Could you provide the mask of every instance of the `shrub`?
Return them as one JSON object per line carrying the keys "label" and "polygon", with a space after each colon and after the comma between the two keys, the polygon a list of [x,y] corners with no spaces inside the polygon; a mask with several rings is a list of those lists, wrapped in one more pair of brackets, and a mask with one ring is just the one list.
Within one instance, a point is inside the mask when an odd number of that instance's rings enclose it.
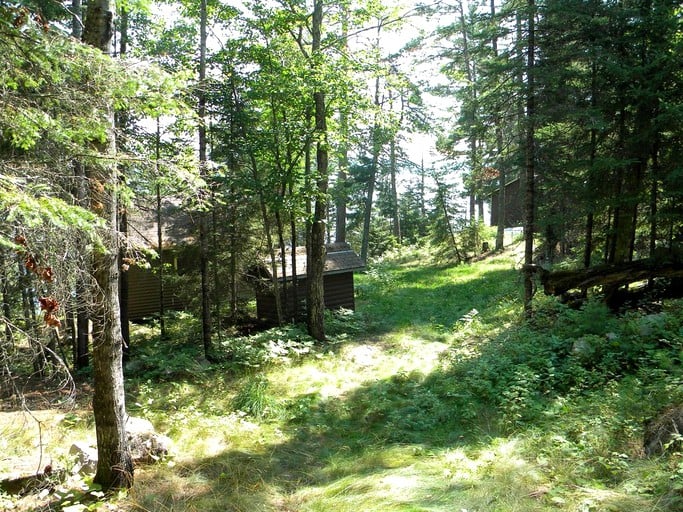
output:
{"label": "shrub", "polygon": [[242,412],[259,419],[275,416],[279,413],[279,405],[277,399],[269,393],[269,380],[263,375],[256,375],[248,378],[242,386],[234,398],[232,404],[235,409]]}

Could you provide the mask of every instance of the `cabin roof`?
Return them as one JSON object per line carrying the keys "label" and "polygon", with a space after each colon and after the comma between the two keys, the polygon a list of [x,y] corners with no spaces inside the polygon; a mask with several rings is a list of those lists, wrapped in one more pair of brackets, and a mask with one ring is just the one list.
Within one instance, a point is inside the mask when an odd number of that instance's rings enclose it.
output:
{"label": "cabin roof", "polygon": [[[364,270],[365,266],[362,260],[347,242],[340,242],[326,245],[326,256],[323,274],[327,275]],[[306,247],[297,247],[295,251],[296,259],[296,274],[297,278],[307,277],[307,266]],[[270,264],[267,259],[259,269],[254,269],[249,273],[255,276],[267,279],[271,279]],[[291,253],[291,247],[286,253],[286,279],[291,279],[293,272]],[[278,253],[278,264],[280,260],[280,253]],[[282,275],[278,279],[283,280]]]}
{"label": "cabin roof", "polygon": [[[197,241],[194,234],[196,230],[195,221],[191,215],[181,208],[180,201],[175,199],[163,199],[161,206],[162,230],[162,248],[168,248],[184,244],[191,244]],[[156,205],[146,204],[136,204],[128,210],[128,239],[131,244],[140,247],[158,249],[158,243]]]}

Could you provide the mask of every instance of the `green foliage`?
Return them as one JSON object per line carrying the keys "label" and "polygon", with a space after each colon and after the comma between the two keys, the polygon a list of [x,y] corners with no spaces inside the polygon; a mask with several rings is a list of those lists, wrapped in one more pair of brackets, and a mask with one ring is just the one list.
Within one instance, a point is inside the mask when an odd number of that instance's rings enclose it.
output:
{"label": "green foliage", "polygon": [[187,378],[201,372],[202,367],[200,347],[194,341],[198,335],[200,327],[196,319],[184,313],[180,313],[167,319],[168,326],[166,339],[160,339],[158,324],[155,320],[137,329],[136,333],[140,342],[131,348],[129,360],[124,369],[125,373],[128,377],[148,381],[170,381]]}
{"label": "green foliage", "polygon": [[[227,359],[229,346],[235,359],[210,365],[202,358],[198,322],[186,313],[168,319],[168,340],[158,340],[156,324],[136,326],[127,371],[129,412],[148,418],[178,443],[169,462],[145,468],[128,497],[118,497],[120,507],[225,510],[226,498],[239,510],[268,509],[275,499],[280,507],[311,510],[376,510],[451,510],[454,503],[469,510],[601,510],[674,512],[680,508],[681,452],[676,443],[661,458],[642,457],[643,425],[665,406],[683,401],[683,318],[680,301],[666,301],[659,313],[634,312],[617,317],[596,300],[575,311],[549,298],[537,298],[537,312],[532,322],[522,322],[512,258],[504,254],[465,266],[443,267],[431,264],[424,249],[377,262],[359,279],[362,289],[357,312],[328,313],[331,343],[311,346],[301,327],[273,329],[254,336],[229,339],[219,353]],[[60,429],[80,432],[93,426],[87,409],[62,416]],[[57,491],[70,505],[92,506],[88,487]]]}
{"label": "green foliage", "polygon": [[289,325],[283,327],[270,329],[250,336],[233,337],[222,341],[216,347],[217,355],[231,366],[245,368],[258,368],[276,364],[290,363],[300,360],[304,355],[316,353],[315,342],[306,332],[304,327],[299,325]]}
{"label": "green foliage", "polygon": [[272,394],[267,377],[260,375],[249,377],[239,390],[233,399],[232,405],[237,411],[245,413],[257,419],[263,419],[278,413],[278,401]]}
{"label": "green foliage", "polygon": [[446,385],[446,394],[458,397],[458,408],[468,416],[475,416],[479,407],[496,407],[500,412],[499,426],[505,430],[518,428],[538,419],[549,402],[560,396],[570,396],[598,389],[635,371],[656,376],[662,361],[670,361],[664,366],[676,370],[682,343],[680,332],[682,318],[668,313],[653,315],[633,314],[619,320],[600,302],[588,301],[580,311],[553,305],[537,314],[541,318],[537,324],[522,327],[494,338],[476,354],[456,349],[449,356],[451,369],[440,377],[451,384]]}
{"label": "green foliage", "polygon": [[483,219],[470,221],[458,230],[457,238],[459,243],[459,246],[465,254],[472,255],[476,255],[482,252],[482,248],[483,242],[489,242],[495,237],[495,228],[486,225]]}

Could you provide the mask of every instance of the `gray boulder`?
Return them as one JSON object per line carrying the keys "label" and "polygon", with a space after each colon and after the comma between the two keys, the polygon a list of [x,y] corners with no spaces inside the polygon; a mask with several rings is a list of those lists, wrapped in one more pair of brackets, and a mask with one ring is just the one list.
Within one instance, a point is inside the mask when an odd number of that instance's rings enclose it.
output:
{"label": "gray boulder", "polygon": [[[150,421],[142,418],[128,417],[126,424],[126,435],[132,458],[135,463],[155,463],[170,453],[172,441],[166,436],[157,433]],[[95,474],[98,458],[97,449],[82,442],[77,442],[72,445],[69,453],[77,457],[73,472],[85,474]]]}

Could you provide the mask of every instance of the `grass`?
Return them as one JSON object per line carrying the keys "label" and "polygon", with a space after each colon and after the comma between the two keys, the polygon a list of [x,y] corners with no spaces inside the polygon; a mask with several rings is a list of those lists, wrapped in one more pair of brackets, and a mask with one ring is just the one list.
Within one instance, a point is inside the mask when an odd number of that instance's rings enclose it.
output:
{"label": "grass", "polygon": [[[148,418],[175,442],[173,456],[159,464],[137,468],[135,486],[124,496],[83,504],[91,509],[134,511],[517,511],[676,511],[683,505],[683,454],[674,449],[659,458],[642,456],[643,424],[664,406],[683,400],[681,368],[683,324],[679,303],[668,303],[659,315],[632,314],[616,319],[596,301],[577,312],[545,298],[537,297],[538,313],[532,323],[522,323],[518,276],[511,256],[498,256],[466,266],[452,267],[429,264],[426,254],[412,253],[379,263],[358,279],[357,313],[343,312],[328,318],[329,343],[313,345],[299,327],[279,329],[251,337],[229,339],[219,348],[227,359],[221,366],[203,363],[198,344],[190,343],[197,328],[190,317],[173,321],[171,341],[160,343],[152,326],[138,327],[134,354],[128,368],[128,404],[131,414]],[[94,435],[87,411],[75,410],[65,416],[44,416],[43,429],[57,428],[48,448],[67,462],[63,440]],[[24,430],[6,431],[14,442],[2,445],[9,456],[30,451],[35,439]],[[27,501],[0,496],[17,510],[30,509]]]}

